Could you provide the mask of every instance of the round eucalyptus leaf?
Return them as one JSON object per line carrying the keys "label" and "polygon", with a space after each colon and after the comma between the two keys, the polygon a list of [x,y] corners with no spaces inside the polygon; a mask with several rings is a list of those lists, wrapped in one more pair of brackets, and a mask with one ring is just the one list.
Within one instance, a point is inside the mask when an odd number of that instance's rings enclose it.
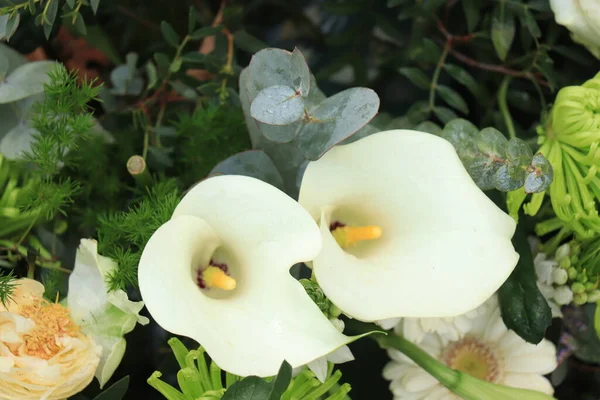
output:
{"label": "round eucalyptus leaf", "polygon": [[263,89],[252,102],[250,109],[251,116],[258,121],[271,125],[288,125],[299,120],[304,115],[304,103],[301,97],[297,94],[293,88],[283,85],[277,85]]}
{"label": "round eucalyptus leaf", "polygon": [[44,84],[49,83],[49,78],[48,73],[54,69],[57,64],[53,61],[40,61],[25,64],[19,67],[7,76],[0,84],[0,104],[9,103],[37,94],[42,93],[44,89]]}
{"label": "round eucalyptus leaf", "polygon": [[143,81],[140,77],[131,75],[131,68],[127,65],[121,65],[111,70],[110,79],[113,85],[110,93],[117,95],[139,95],[142,91],[144,86]]}
{"label": "round eucalyptus leaf", "polygon": [[454,119],[445,125],[440,135],[442,137],[452,144],[463,162],[476,156],[479,152],[477,147],[476,138],[479,132],[476,126],[469,121],[464,119]]}
{"label": "round eucalyptus leaf", "polygon": [[[522,187],[524,183],[526,174],[524,170],[520,168],[516,168],[516,171],[512,171],[509,165],[505,164],[500,167],[496,172],[494,178],[494,183],[497,190],[506,192],[513,191],[518,189]],[[520,170],[520,174],[516,172]]]}
{"label": "round eucalyptus leaf", "polygon": [[215,166],[209,174],[209,176],[218,175],[240,175],[252,177],[259,179],[276,187],[283,191],[284,189],[284,183],[280,173],[270,157],[262,150],[250,150],[233,155]]}
{"label": "round eucalyptus leaf", "polygon": [[535,172],[530,172],[525,179],[524,189],[526,193],[539,193],[545,191],[552,182],[552,177],[546,174]]}
{"label": "round eucalyptus leaf", "polygon": [[533,154],[530,147],[522,140],[517,138],[512,138],[508,143],[506,147],[506,156],[510,164],[514,166],[528,166],[532,160]]}
{"label": "round eucalyptus leaf", "polygon": [[3,43],[0,43],[0,53],[8,60],[9,66],[8,71],[7,69],[7,74],[12,72],[17,68],[27,63],[27,61],[23,55],[7,45]]}
{"label": "round eucalyptus leaf", "polygon": [[4,136],[0,142],[0,152],[9,159],[19,159],[23,157],[24,153],[29,152],[31,145],[35,139],[34,135],[39,132],[33,128],[26,122],[20,122]]}
{"label": "round eucalyptus leaf", "polygon": [[486,158],[478,158],[464,165],[473,180],[481,190],[489,190],[495,188],[495,176],[501,165],[493,162]]}
{"label": "round eucalyptus leaf", "polygon": [[480,151],[491,158],[505,158],[506,148],[508,141],[504,135],[495,128],[488,127],[480,131],[477,137],[477,145]]}
{"label": "round eucalyptus leaf", "polygon": [[290,73],[293,85],[294,88],[299,91],[302,96],[305,97],[309,94],[311,83],[311,77],[309,68],[304,57],[300,51],[296,47],[291,55],[290,62]]}
{"label": "round eucalyptus leaf", "polygon": [[297,145],[307,159],[313,161],[318,159],[333,146],[343,141],[362,128],[377,114],[380,102],[378,96],[373,90],[366,88],[351,88],[337,94],[325,100],[317,107],[309,112],[310,119],[301,130],[297,138]]}

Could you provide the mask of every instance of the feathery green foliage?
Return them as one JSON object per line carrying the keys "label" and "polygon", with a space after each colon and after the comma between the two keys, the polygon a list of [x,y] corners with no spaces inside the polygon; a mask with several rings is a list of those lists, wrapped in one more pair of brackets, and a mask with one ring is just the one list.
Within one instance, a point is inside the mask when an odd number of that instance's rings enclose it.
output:
{"label": "feathery green foliage", "polygon": [[7,274],[3,274],[5,273],[0,272],[0,302],[5,308],[12,299],[16,285],[14,276],[12,270]]}
{"label": "feathery green foliage", "polygon": [[179,191],[175,179],[161,181],[149,189],[146,196],[139,200],[125,212],[106,214],[100,217],[98,230],[99,244],[99,253],[115,260],[118,266],[108,279],[110,289],[126,289],[130,287],[137,287],[137,267],[143,248],[154,232],[163,224],[169,220],[180,199]]}

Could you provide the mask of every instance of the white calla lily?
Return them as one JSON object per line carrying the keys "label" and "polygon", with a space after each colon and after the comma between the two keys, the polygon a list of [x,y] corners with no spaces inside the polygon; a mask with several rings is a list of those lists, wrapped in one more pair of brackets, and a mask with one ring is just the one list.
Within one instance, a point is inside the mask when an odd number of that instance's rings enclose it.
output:
{"label": "white calla lily", "polygon": [[170,332],[190,337],[198,341],[221,368],[233,374],[266,376],[275,375],[284,359],[296,368],[332,352],[354,339],[342,334],[333,326],[309,297],[300,283],[291,276],[289,270],[296,263],[313,259],[321,250],[321,238],[318,227],[306,210],[278,189],[256,179],[243,176],[217,176],[200,182],[187,193],[176,209],[171,219],[156,231],[144,249],[138,269],[139,286],[147,308],[158,324]]}
{"label": "white calla lily", "polygon": [[555,15],[556,22],[561,25],[565,26],[571,32],[573,41],[580,44],[584,45],[596,58],[600,58],[600,3],[596,0],[550,0],[550,5]]}
{"label": "white calla lily", "polygon": [[96,241],[89,239],[82,239],[76,255],[75,267],[69,278],[69,290],[67,298],[67,303],[74,321],[103,348],[100,363],[96,371],[96,375],[101,387],[109,380],[120,363],[125,353],[126,345],[124,335],[132,331],[137,323],[144,325],[150,322],[147,318],[138,314],[144,306],[143,302],[131,302],[124,291],[118,290],[109,292],[105,280],[116,266],[115,262],[109,258],[98,255]]}
{"label": "white calla lily", "polygon": [[510,241],[516,227],[515,221],[498,208],[474,183],[461,163],[452,145],[443,139],[427,133],[407,130],[393,130],[374,134],[350,144],[334,147],[319,160],[309,163],[302,181],[299,201],[320,224],[323,237],[323,250],[313,261],[313,271],[323,291],[333,303],[349,316],[364,321],[375,321],[398,317],[449,317],[468,312],[483,303],[499,288],[515,267],[518,257]]}

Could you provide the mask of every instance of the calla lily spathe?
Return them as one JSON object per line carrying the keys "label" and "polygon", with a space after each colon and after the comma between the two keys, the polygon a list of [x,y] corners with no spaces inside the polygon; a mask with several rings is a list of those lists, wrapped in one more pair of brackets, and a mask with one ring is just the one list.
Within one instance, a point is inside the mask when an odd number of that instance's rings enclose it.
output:
{"label": "calla lily spathe", "polygon": [[566,27],[571,32],[573,41],[580,44],[584,45],[596,58],[600,58],[600,3],[596,0],[550,0],[550,5],[555,15],[555,19],[557,23]]}
{"label": "calla lily spathe", "polygon": [[[313,263],[313,271],[322,289],[329,299],[347,315],[363,321],[375,321],[397,317],[450,317],[465,313],[479,306],[499,288],[515,267],[518,257],[510,241],[516,227],[515,222],[486,197],[471,179],[450,143],[434,135],[410,130],[393,130],[374,134],[350,144],[334,147],[319,160],[308,164],[301,186],[299,201],[320,224],[324,247]],[[357,243],[344,248],[336,227],[359,227]],[[372,240],[360,241],[365,230]]]}
{"label": "calla lily spathe", "polygon": [[[296,368],[330,353],[353,340],[337,331],[306,293],[300,283],[291,276],[289,270],[293,264],[314,259],[321,249],[321,237],[318,227],[307,211],[278,189],[256,179],[242,176],[217,176],[200,182],[187,193],[176,209],[171,219],[155,232],[144,249],[138,271],[140,289],[147,308],[158,324],[170,332],[190,337],[198,341],[221,368],[233,374],[266,376],[275,375],[284,359]],[[226,278],[217,269],[228,272]]]}

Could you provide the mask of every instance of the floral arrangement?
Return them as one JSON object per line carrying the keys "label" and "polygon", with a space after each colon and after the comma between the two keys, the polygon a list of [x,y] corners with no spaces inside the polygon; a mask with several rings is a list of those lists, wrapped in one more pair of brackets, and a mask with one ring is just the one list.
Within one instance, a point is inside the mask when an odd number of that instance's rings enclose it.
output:
{"label": "floral arrangement", "polygon": [[600,357],[600,111],[600,27],[594,0],[403,1],[319,0],[282,5],[259,1],[122,2],[33,0],[0,3],[0,284],[0,399],[85,400],[127,399],[226,400],[468,399],[473,400],[595,398]]}

